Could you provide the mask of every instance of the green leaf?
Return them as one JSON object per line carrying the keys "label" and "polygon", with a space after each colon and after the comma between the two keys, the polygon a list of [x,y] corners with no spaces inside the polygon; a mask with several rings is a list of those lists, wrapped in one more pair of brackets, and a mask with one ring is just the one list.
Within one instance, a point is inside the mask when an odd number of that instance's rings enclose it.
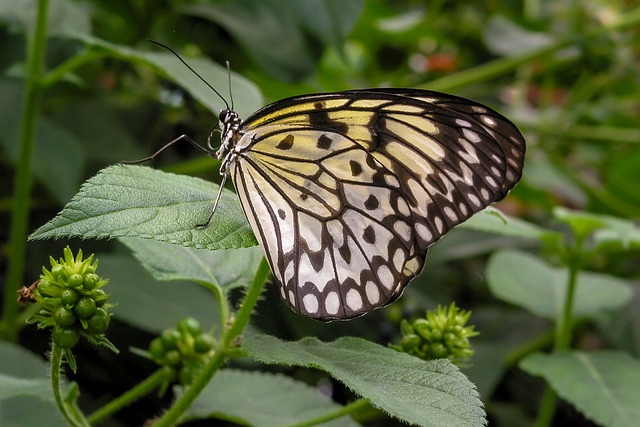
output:
{"label": "green leaf", "polygon": [[[89,33],[91,30],[91,20],[88,8],[82,6],[74,2],[65,0],[60,0],[52,2],[48,9],[46,28],[48,36],[64,36],[73,33]],[[4,1],[0,2],[0,20],[11,24],[17,30],[30,34],[34,34],[35,30],[36,6],[36,2],[25,0],[16,0],[12,1]]]}
{"label": "green leaf", "polygon": [[[502,251],[493,255],[487,266],[487,278],[490,290],[496,297],[524,308],[539,316],[554,320],[560,317],[564,306],[569,274],[567,268],[554,268],[537,257],[518,251]],[[618,309],[630,300],[632,294],[628,282],[612,276],[595,273],[583,272],[578,274],[574,305],[574,316],[595,316],[605,311]]]}
{"label": "green leaf", "polygon": [[23,348],[11,343],[0,341],[0,424],[4,427],[47,426],[61,426],[66,424],[54,403],[50,380],[46,375],[48,366],[46,362],[41,358]]}
{"label": "green leaf", "polygon": [[529,31],[504,17],[499,15],[493,15],[483,27],[484,28],[483,37],[486,45],[491,52],[498,55],[513,56],[522,55],[523,53],[533,51],[549,45],[555,42],[549,33]]}
{"label": "green leaf", "polygon": [[142,268],[138,262],[129,255],[118,255],[96,254],[99,261],[99,273],[102,277],[109,278],[109,284],[103,289],[110,295],[109,302],[117,305],[111,310],[115,318],[133,325],[150,332],[157,333],[164,329],[174,327],[184,317],[190,316],[196,318],[206,330],[212,325],[217,325],[220,321],[214,294],[201,286],[193,283],[182,282],[160,283],[154,279]]}
{"label": "green leaf", "polygon": [[558,234],[546,230],[532,223],[505,215],[493,207],[489,207],[479,212],[460,225],[460,227],[499,234],[514,237],[539,240],[548,235]]}
{"label": "green leaf", "polygon": [[230,289],[243,286],[248,286],[251,282],[263,255],[262,251],[258,246],[228,250],[222,250],[214,251],[190,248],[151,240],[131,238],[120,238],[119,240],[129,248],[147,271],[151,273],[154,278],[161,281],[169,281],[178,280],[210,283]]}
{"label": "green leaf", "polygon": [[219,186],[197,178],[171,174],[145,167],[128,165],[115,165],[104,169],[84,183],[80,190],[58,215],[31,235],[30,239],[41,239],[67,237],[94,238],[139,237],[172,243],[190,247],[212,249],[226,249],[253,246],[256,242],[235,194],[224,189],[220,203],[211,223],[203,229],[197,229],[196,225],[205,221],[210,211]]}
{"label": "green leaf", "polygon": [[[86,160],[87,155],[84,147],[76,137],[46,117],[38,117],[37,121],[33,157],[33,173],[36,178],[55,198],[61,204],[65,203],[73,194],[82,180],[82,173]],[[14,79],[1,79],[0,84],[0,130],[0,142],[11,161],[16,164],[19,154],[19,139],[22,109],[22,102],[24,87],[22,83]]]}
{"label": "green leaf", "polygon": [[577,352],[550,354],[533,354],[521,361],[520,368],[533,375],[542,376],[561,397],[572,404],[589,419],[603,426],[612,427],[636,427],[640,416],[640,406],[637,401],[640,394],[640,362],[625,353],[609,351],[587,353]]}
{"label": "green leaf", "polygon": [[261,362],[317,368],[327,372],[350,388],[356,393],[370,400],[373,405],[404,421],[423,426],[480,426],[486,424],[485,414],[474,385],[452,364],[445,359],[427,362],[362,339],[350,337],[341,338],[333,342],[325,343],[314,338],[308,337],[296,342],[286,342],[267,335],[257,335],[246,339],[242,346],[248,353]]}
{"label": "green leaf", "polygon": [[51,393],[50,381],[46,378],[34,379],[21,378],[7,375],[0,373],[0,400],[17,396],[34,396],[46,401],[53,401],[53,396]]}
{"label": "green leaf", "polygon": [[[280,374],[241,371],[229,369],[223,369],[217,373],[186,413],[185,420],[204,418],[218,418],[232,421],[237,424],[267,427],[278,427],[296,424],[339,410],[341,406],[320,394],[317,389]],[[326,427],[354,427],[359,425],[347,416],[317,425]]]}
{"label": "green leaf", "polygon": [[[80,35],[77,38],[94,49],[104,51],[111,56],[134,63],[142,63],[150,66],[160,73],[171,79],[186,90],[203,105],[216,115],[211,122],[217,122],[217,115],[226,105],[210,88],[172,54],[164,51],[156,51],[138,50],[110,43],[95,37]],[[258,88],[250,81],[207,59],[203,58],[184,57],[185,61],[205,80],[222,94],[227,90],[230,83],[233,90],[234,108],[242,117],[246,117],[263,105],[262,97]],[[150,44],[150,48],[155,45]]]}
{"label": "green leaf", "polygon": [[[317,41],[311,39],[311,35],[323,44],[339,46],[355,23],[363,6],[363,0],[354,0],[347,2],[340,0],[321,1],[277,0],[268,2],[261,2],[250,0],[221,1],[210,5],[201,4],[184,6],[183,12],[210,20],[225,28],[252,59],[269,73],[288,81],[298,80],[313,72],[319,56]],[[265,46],[278,46],[278,49],[265,49]]]}
{"label": "green leaf", "polygon": [[602,215],[579,211],[573,211],[560,207],[553,210],[554,217],[570,225],[575,234],[587,236],[589,233],[593,233],[593,241],[596,246],[601,249],[618,250],[628,250],[640,248],[640,228],[632,221],[606,215]]}

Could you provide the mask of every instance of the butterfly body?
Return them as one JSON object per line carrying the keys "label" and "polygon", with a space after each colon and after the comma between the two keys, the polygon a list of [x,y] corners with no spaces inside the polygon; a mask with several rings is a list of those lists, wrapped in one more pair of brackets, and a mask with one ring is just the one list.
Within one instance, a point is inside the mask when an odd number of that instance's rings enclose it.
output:
{"label": "butterfly body", "polygon": [[428,247],[452,228],[491,203],[502,199],[520,178],[525,152],[524,139],[515,126],[501,115],[487,107],[469,100],[435,92],[413,89],[369,89],[298,96],[278,101],[259,110],[243,122],[233,110],[223,110],[220,115],[222,142],[216,156],[222,161],[221,172],[232,177],[248,220],[265,253],[284,301],[297,313],[322,320],[349,319],[389,304],[399,297],[407,283],[422,270]]}

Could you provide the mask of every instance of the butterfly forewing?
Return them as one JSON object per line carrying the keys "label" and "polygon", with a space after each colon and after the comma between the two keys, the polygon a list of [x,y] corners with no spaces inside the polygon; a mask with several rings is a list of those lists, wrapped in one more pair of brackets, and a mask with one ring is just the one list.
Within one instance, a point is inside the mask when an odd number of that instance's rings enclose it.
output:
{"label": "butterfly forewing", "polygon": [[247,217],[265,252],[284,300],[298,313],[323,320],[351,318],[388,304],[398,297],[407,283],[421,271],[428,247],[453,227],[493,202],[502,199],[520,177],[524,155],[524,139],[512,123],[488,107],[457,97],[426,91],[406,89],[383,89],[300,96],[277,102],[258,111],[242,124],[240,146],[248,146],[231,162],[231,172]]}

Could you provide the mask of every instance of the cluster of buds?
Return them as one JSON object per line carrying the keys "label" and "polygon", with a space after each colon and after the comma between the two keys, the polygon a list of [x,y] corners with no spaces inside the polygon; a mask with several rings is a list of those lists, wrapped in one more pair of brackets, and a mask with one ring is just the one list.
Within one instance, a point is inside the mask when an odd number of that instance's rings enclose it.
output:
{"label": "cluster of buds", "polygon": [[109,296],[102,288],[108,283],[108,279],[103,279],[96,274],[98,261],[93,262],[94,254],[84,260],[81,249],[75,258],[71,250],[67,245],[63,252],[64,257],[57,261],[50,256],[51,269],[44,268],[31,297],[41,306],[39,312],[28,319],[28,323],[37,323],[39,328],[53,327],[52,337],[55,344],[66,350],[73,348],[83,336],[93,343],[101,344],[113,348],[104,335],[110,322],[110,306],[107,302]]}
{"label": "cluster of buds", "polygon": [[183,319],[178,323],[177,328],[165,329],[158,337],[151,341],[149,349],[150,358],[159,365],[170,368],[176,373],[181,385],[190,385],[199,373],[207,360],[212,354],[216,344],[214,337],[207,333],[203,333],[199,323],[195,318],[188,317]]}
{"label": "cluster of buds", "polygon": [[395,345],[390,346],[399,351],[407,353],[425,360],[447,358],[455,363],[466,362],[474,353],[468,338],[478,335],[473,326],[465,326],[470,316],[470,312],[458,309],[453,302],[449,307],[438,306],[436,310],[428,311],[425,318],[420,318],[410,322],[403,319],[400,326],[403,335],[399,346]]}

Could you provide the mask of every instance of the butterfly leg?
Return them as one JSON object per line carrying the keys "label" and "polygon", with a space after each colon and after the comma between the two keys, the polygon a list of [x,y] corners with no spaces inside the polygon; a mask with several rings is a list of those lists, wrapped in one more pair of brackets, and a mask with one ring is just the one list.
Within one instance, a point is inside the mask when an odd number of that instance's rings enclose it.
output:
{"label": "butterfly leg", "polygon": [[218,205],[221,198],[222,192],[224,188],[228,174],[223,172],[222,178],[218,192],[212,208],[209,215],[204,223],[195,225],[197,229],[202,229],[207,227],[210,223],[216,210]]}

